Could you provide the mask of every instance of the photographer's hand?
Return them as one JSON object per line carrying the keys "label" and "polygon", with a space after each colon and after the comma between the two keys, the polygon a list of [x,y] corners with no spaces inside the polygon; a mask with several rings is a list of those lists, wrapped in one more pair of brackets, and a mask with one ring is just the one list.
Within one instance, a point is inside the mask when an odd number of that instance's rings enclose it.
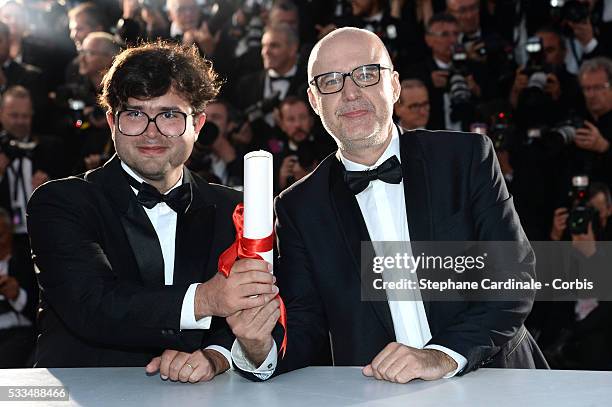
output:
{"label": "photographer's hand", "polygon": [[219,135],[212,144],[211,148],[214,153],[226,163],[230,163],[236,159],[236,152],[234,148],[228,140],[224,135]]}
{"label": "photographer's hand", "polygon": [[32,178],[32,188],[33,190],[37,188],[44,183],[50,180],[50,179],[49,175],[45,172],[41,170],[37,170],[33,175]]}
{"label": "photographer's hand", "polygon": [[584,121],[585,127],[577,129],[576,132],[575,142],[576,146],[582,149],[599,153],[605,153],[610,148],[610,144],[606,138],[604,138],[598,128],[588,121]]}
{"label": "photographer's hand", "polygon": [[434,87],[439,88],[444,88],[447,86],[448,80],[449,72],[445,70],[436,70],[431,72],[431,77]]}
{"label": "photographer's hand", "polygon": [[123,8],[122,18],[125,19],[133,19],[137,16],[139,11],[140,11],[140,6],[138,0],[123,0],[122,4]]}
{"label": "photographer's hand", "polygon": [[481,55],[480,52],[481,49],[485,48],[485,44],[483,41],[479,41],[469,44],[466,48],[466,50],[468,55],[468,59],[479,62],[485,62],[486,60],[486,55]]}
{"label": "photographer's hand", "polygon": [[555,209],[554,214],[552,228],[550,235],[550,239],[554,241],[560,241],[562,238],[564,232],[567,227],[567,220],[569,216],[568,208],[563,207]]}
{"label": "photographer's hand", "polygon": [[473,76],[474,75],[468,75],[466,79],[468,87],[473,96],[477,97],[477,98],[481,97],[481,89],[477,82],[475,80]]}
{"label": "photographer's hand", "polygon": [[286,188],[288,186],[287,183],[288,178],[293,176],[294,168],[298,160],[297,156],[291,155],[284,158],[281,167],[279,171],[279,186],[281,190]]}
{"label": "photographer's hand", "polygon": [[527,75],[524,72],[524,66],[520,66],[515,72],[515,77],[511,91],[510,96],[510,102],[515,109],[518,104],[518,100],[519,96],[524,89],[527,88],[529,79]]}
{"label": "photographer's hand", "polygon": [[10,164],[11,160],[3,153],[0,153],[0,177],[3,177],[6,171],[6,169]]}
{"label": "photographer's hand", "polygon": [[88,170],[96,168],[100,166],[101,162],[101,155],[99,154],[90,154],[85,157],[84,156],[84,161],[85,169]]}
{"label": "photographer's hand", "polygon": [[561,86],[558,77],[553,73],[547,74],[546,84],[544,88],[544,92],[551,96],[553,101],[559,101],[561,94]]}
{"label": "photographer's hand", "polygon": [[572,246],[586,257],[590,257],[596,253],[596,247],[595,238],[592,227],[592,222],[589,222],[588,226],[587,233],[583,234],[572,234]]}

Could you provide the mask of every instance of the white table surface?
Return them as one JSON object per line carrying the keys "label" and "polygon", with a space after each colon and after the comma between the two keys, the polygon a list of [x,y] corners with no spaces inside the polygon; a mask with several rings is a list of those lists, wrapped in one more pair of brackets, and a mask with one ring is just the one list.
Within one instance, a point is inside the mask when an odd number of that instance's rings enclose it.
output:
{"label": "white table surface", "polygon": [[148,377],[142,368],[18,369],[0,370],[0,386],[67,386],[70,396],[70,402],[0,402],[0,405],[29,406],[144,406],[201,407],[238,406],[293,407],[301,406],[318,407],[353,406],[444,406],[453,407],[474,406],[511,407],[581,406],[612,406],[612,372],[492,369],[481,369],[461,377],[430,382],[417,381],[402,385],[384,382],[362,376],[360,368],[346,367],[311,367],[279,376],[267,382],[259,383],[250,382],[233,372],[227,372],[208,383],[186,384],[161,380],[158,375]]}

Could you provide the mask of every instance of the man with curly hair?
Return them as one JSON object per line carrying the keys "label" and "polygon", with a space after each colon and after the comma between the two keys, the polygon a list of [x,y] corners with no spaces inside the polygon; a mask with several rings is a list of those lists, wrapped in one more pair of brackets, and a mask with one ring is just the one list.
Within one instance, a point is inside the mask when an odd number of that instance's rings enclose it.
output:
{"label": "man with curly hair", "polygon": [[240,310],[259,307],[276,295],[272,277],[263,261],[237,261],[228,279],[216,272],[218,256],[235,240],[231,213],[242,197],[231,189],[207,183],[184,167],[206,119],[205,105],[218,94],[220,83],[209,62],[201,58],[195,47],[155,43],[128,49],[119,54],[104,79],[101,99],[117,153],[104,166],[80,175],[45,184],[34,193],[28,205],[28,226],[42,294],[39,315],[39,335],[35,358],[37,367],[145,366],[148,373],[159,371],[162,379],[196,382],[210,379],[230,368],[232,339],[224,318]]}

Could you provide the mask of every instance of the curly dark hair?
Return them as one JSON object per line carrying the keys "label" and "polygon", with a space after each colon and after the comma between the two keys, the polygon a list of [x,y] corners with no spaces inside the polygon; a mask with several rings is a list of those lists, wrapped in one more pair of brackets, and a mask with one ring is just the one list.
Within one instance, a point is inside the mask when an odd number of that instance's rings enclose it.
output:
{"label": "curly dark hair", "polygon": [[130,97],[144,100],[162,96],[171,89],[187,100],[196,113],[203,112],[207,102],[215,98],[219,92],[222,83],[217,74],[213,69],[211,62],[201,57],[196,46],[187,46],[161,41],[153,43],[147,43],[126,49],[115,58],[111,67],[102,80],[103,89],[99,99],[100,106],[108,110],[114,112],[123,108]]}

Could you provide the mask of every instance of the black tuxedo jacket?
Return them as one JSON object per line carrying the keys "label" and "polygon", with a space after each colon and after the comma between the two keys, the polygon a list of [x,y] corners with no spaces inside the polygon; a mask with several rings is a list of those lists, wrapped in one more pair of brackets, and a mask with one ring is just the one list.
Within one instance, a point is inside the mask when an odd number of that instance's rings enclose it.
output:
{"label": "black tuxedo jacket", "polygon": [[[233,90],[232,101],[236,107],[243,109],[247,108],[264,99],[264,90],[266,77],[267,73],[265,69],[245,76],[239,80]],[[290,84],[286,96],[293,95],[305,100],[307,99],[306,91],[308,87],[306,71],[305,67],[299,66],[294,77],[290,80]]]}
{"label": "black tuxedo jacket", "polygon": [[[275,374],[319,363],[366,366],[388,343],[396,340],[388,302],[370,302],[361,300],[360,242],[370,240],[357,200],[343,181],[343,164],[332,154],[313,173],[280,194],[275,203],[279,255],[275,275],[288,312],[288,344],[285,359],[280,359]],[[400,135],[400,150],[408,222],[411,241],[517,241],[519,250],[502,260],[513,267],[507,271],[520,278],[534,276],[535,256],[521,226],[506,188],[490,139],[473,134],[417,130]],[[462,374],[482,366],[527,368],[547,366],[537,346],[522,324],[533,304],[533,294],[514,302],[423,302],[432,336],[430,343],[444,346],[465,356],[468,362]],[[276,328],[274,335],[277,345],[282,338],[282,331]],[[333,360],[325,359],[330,342]]]}
{"label": "black tuxedo jacket", "polygon": [[180,330],[180,316],[183,299],[189,284],[211,279],[217,271],[218,256],[235,240],[231,214],[242,196],[231,189],[207,183],[185,168],[184,180],[192,185],[192,202],[186,214],[178,214],[173,286],[164,286],[164,265],[160,244],[154,229],[123,174],[119,160],[116,156],[102,167],[86,173],[84,178],[72,177],[47,183],[35,191],[28,205],[28,224],[34,261],[39,271],[38,279],[41,290],[41,309],[39,313],[39,335],[36,353],[36,366],[53,367],[98,366],[143,366],[165,349],[190,351],[213,344],[230,348],[233,340],[224,319],[213,317],[210,330]]}

